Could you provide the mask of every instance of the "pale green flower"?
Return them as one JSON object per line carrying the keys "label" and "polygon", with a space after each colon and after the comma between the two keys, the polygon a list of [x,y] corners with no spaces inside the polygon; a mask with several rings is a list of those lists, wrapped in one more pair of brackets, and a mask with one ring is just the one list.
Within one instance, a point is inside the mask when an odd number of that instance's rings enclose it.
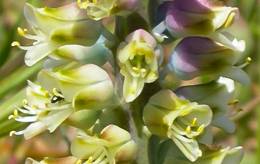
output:
{"label": "pale green flower", "polygon": [[232,148],[231,147],[221,148],[206,148],[202,151],[204,152],[203,157],[199,158],[196,162],[192,162],[184,159],[180,152],[175,145],[171,145],[171,146],[166,156],[164,164],[171,164],[175,163],[180,164],[239,164],[241,161],[243,157],[243,150],[240,146]]}
{"label": "pale green flower", "polygon": [[123,163],[128,163],[134,160],[136,155],[137,148],[135,142],[131,138],[130,134],[125,130],[118,127],[114,125],[109,125],[101,131],[99,135],[95,136],[91,136],[85,133],[80,132],[76,139],[72,142],[71,151],[72,155],[78,158],[82,159],[82,163],[87,164],[99,164],[103,163],[110,164],[114,164],[122,162]]}
{"label": "pale green flower", "polygon": [[189,102],[188,100],[179,98],[170,90],[162,90],[151,97],[149,101],[146,105],[144,109],[143,118],[145,124],[151,132],[153,134],[166,138],[170,138],[177,146],[184,155],[191,161],[195,161],[202,156],[202,152],[199,147],[196,137],[200,136],[203,132],[206,127],[210,124],[212,117],[212,112],[208,105],[200,105],[195,102]]}
{"label": "pale green flower", "polygon": [[100,110],[106,108],[113,94],[113,85],[111,80],[106,72],[98,66],[91,64],[88,65],[77,66],[61,68],[57,71],[51,70],[42,70],[39,74],[38,80],[42,86],[29,81],[26,94],[26,99],[24,102],[23,107],[18,107],[9,118],[13,118],[17,121],[31,123],[24,130],[17,132],[12,132],[9,134],[23,135],[27,139],[33,137],[48,129],[51,133],[56,130],[58,126],[64,122],[73,112],[80,110]]}
{"label": "pale green flower", "polygon": [[235,85],[234,81],[230,79],[222,77],[221,77],[216,81],[214,81],[209,83],[197,85],[185,86],[178,88],[175,92],[177,95],[183,97],[192,101],[195,101],[200,103],[209,105],[212,109],[214,114],[213,116],[212,125],[220,128],[226,131],[226,132],[233,133],[235,130],[235,125],[230,119],[228,116],[229,108],[230,110],[229,104],[232,99],[234,99],[234,95]]}
{"label": "pale green flower", "polygon": [[[22,36],[33,41],[33,44],[30,46],[21,46],[19,42],[13,42],[11,46],[17,46],[22,49],[27,51],[25,55],[25,61],[26,65],[31,66],[39,61],[44,58],[48,56],[56,59],[63,56],[59,56],[60,53],[56,54],[55,55],[56,51],[60,51],[66,49],[66,51],[72,51],[66,54],[71,54],[75,48],[69,49],[68,46],[77,46],[78,52],[85,52],[86,50],[83,46],[90,46],[94,44],[98,39],[102,31],[102,26],[99,22],[92,20],[88,19],[80,13],[80,10],[74,2],[72,4],[58,8],[36,8],[29,4],[25,4],[24,12],[26,19],[31,27],[33,34],[29,34],[29,31],[26,29],[18,28],[18,33]],[[77,60],[77,57],[73,56],[68,57]]]}
{"label": "pale green flower", "polygon": [[77,0],[79,7],[83,9],[86,9],[87,15],[91,18],[95,20],[99,20],[113,15],[124,15],[131,12],[132,11],[136,8],[138,4],[138,0]]}
{"label": "pale green flower", "polygon": [[139,96],[143,88],[145,83],[151,83],[155,81],[158,77],[158,60],[160,51],[157,46],[156,40],[154,39],[152,35],[145,31],[146,30],[139,29],[130,34],[126,39],[126,43],[122,43],[118,50],[118,59],[120,67],[120,71],[124,78],[123,95],[126,101],[129,102],[133,101],[137,97]]}

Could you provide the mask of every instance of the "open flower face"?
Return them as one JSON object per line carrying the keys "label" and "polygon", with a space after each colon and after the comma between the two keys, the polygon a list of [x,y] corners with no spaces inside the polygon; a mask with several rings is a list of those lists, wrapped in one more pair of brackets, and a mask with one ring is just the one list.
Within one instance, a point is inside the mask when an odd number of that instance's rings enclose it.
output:
{"label": "open flower face", "polygon": [[90,18],[95,20],[99,20],[103,18],[108,17],[112,15],[120,15],[124,14],[133,10],[137,7],[138,3],[138,0],[78,0],[78,4],[80,8],[85,9],[86,9],[87,14]]}
{"label": "open flower face", "polygon": [[208,105],[200,105],[194,102],[190,102],[184,99],[181,99],[175,95],[172,91],[168,90],[162,90],[151,97],[151,98],[144,108],[144,116],[143,116],[145,124],[152,133],[156,135],[172,139],[172,140],[187,158],[191,161],[196,161],[201,155],[202,157],[202,152],[199,147],[196,137],[202,134],[205,127],[206,127],[210,124],[212,117],[212,112]]}
{"label": "open flower face", "polygon": [[76,66],[63,68],[58,71],[50,70],[43,70],[39,73],[38,80],[44,88],[37,84],[30,82],[26,94],[27,98],[22,107],[15,110],[13,115],[9,116],[19,122],[27,122],[31,124],[24,130],[17,132],[11,132],[11,134],[24,135],[26,139],[28,139],[48,129],[51,133],[74,112],[80,110],[100,110],[107,107],[113,94],[113,84],[107,73],[99,67],[95,65],[89,64],[90,65]]}
{"label": "open flower face", "polygon": [[144,86],[144,83],[151,83],[155,81],[158,77],[158,61],[157,61],[159,54],[159,49],[157,49],[157,45],[156,41],[151,34],[141,29],[135,31],[127,37],[126,42],[119,47],[118,54],[118,59],[120,67],[120,72],[125,77],[124,81],[123,94],[126,101],[129,102],[133,101],[137,96],[139,96]]}
{"label": "open flower face", "polygon": [[226,132],[233,133],[235,129],[235,125],[228,117],[229,105],[234,95],[235,85],[234,81],[230,79],[222,77],[220,77],[217,81],[209,82],[211,83],[197,85],[185,86],[178,88],[175,92],[178,96],[183,97],[192,101],[195,101],[200,103],[209,105],[213,111],[214,115],[213,117],[212,124],[214,126],[216,126],[226,131]]}
{"label": "open flower face", "polygon": [[11,135],[13,134],[18,135],[24,135],[25,139],[29,139],[33,137],[46,130],[52,132],[65,120],[66,120],[73,111],[71,104],[65,100],[62,94],[57,88],[53,88],[52,93],[43,88],[39,85],[29,81],[28,86],[26,91],[26,95],[27,99],[23,101],[23,106],[18,108],[14,112],[14,114],[9,117],[9,119],[14,118],[16,121],[30,123],[24,130],[17,132],[14,131],[9,134]]}
{"label": "open flower face", "polygon": [[199,34],[209,34],[218,30],[228,27],[232,24],[236,14],[237,8],[222,6],[220,1],[200,0],[176,0],[172,1],[168,1],[161,5],[163,5],[167,7],[165,22],[168,29],[172,34],[174,36],[183,36]]}
{"label": "open flower face", "polygon": [[184,80],[189,80],[199,76],[216,77],[216,78],[234,68],[234,66],[240,58],[241,54],[244,50],[245,45],[244,41],[238,41],[235,39],[229,39],[223,36],[215,39],[216,38],[198,37],[187,37],[181,40],[175,48],[169,62],[169,66],[170,70],[174,71],[176,75],[180,78]]}
{"label": "open flower face", "polygon": [[131,138],[130,134],[125,130],[118,127],[114,125],[109,125],[103,129],[98,136],[90,136],[85,133],[80,132],[76,139],[72,142],[71,151],[73,156],[82,159],[82,163],[86,163],[86,164],[90,163],[95,164],[103,163],[110,164],[114,164],[122,162],[128,163],[134,160],[136,155],[137,148],[135,142]]}
{"label": "open flower face", "polygon": [[[24,12],[25,16],[34,34],[29,34],[27,29],[18,28],[18,33],[22,36],[33,41],[33,44],[30,46],[21,46],[18,41],[12,43],[13,46],[17,46],[27,51],[25,57],[25,61],[26,65],[31,66],[47,56],[54,57],[53,55],[54,51],[66,45],[76,45],[89,46],[94,44],[98,39],[101,33],[101,27],[100,23],[89,19],[84,18],[76,4],[72,3],[70,5],[58,8],[36,8],[28,4],[25,5]],[[78,46],[79,50],[82,47]]]}

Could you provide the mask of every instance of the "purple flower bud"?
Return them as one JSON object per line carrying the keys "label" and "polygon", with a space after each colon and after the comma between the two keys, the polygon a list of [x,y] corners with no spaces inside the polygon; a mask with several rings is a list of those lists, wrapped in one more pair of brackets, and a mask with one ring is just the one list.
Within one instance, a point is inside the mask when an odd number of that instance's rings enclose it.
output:
{"label": "purple flower bud", "polygon": [[237,10],[237,8],[223,6],[223,5],[215,3],[209,0],[176,0],[172,1],[168,1],[161,5],[167,4],[167,8],[165,20],[166,25],[169,31],[175,36],[191,35],[198,34],[208,34],[216,31],[223,28],[229,27],[232,23],[235,17]]}
{"label": "purple flower bud", "polygon": [[205,76],[212,77],[220,75],[224,71],[231,67],[237,62],[240,57],[238,53],[244,50],[245,45],[244,41],[239,41],[235,39],[229,40],[224,37],[220,38],[216,38],[215,37],[216,41],[211,38],[203,37],[186,37],[179,42],[170,58],[169,67],[171,68],[169,69],[174,71],[178,77],[184,80],[189,80],[196,77],[201,76]]}

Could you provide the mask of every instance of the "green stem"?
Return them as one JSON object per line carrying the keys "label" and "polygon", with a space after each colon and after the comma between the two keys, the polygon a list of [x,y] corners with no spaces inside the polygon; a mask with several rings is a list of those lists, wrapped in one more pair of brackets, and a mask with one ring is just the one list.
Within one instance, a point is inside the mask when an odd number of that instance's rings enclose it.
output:
{"label": "green stem", "polygon": [[20,68],[7,77],[1,81],[0,82],[0,98],[4,97],[8,92],[12,90],[17,89],[16,86],[18,86],[22,83],[23,83],[30,77],[36,73],[42,68],[42,64],[40,63],[38,64],[37,64],[32,67],[26,67],[24,66]]}
{"label": "green stem", "polygon": [[22,90],[16,93],[15,95],[8,99],[3,102],[0,106],[0,122],[3,122],[7,120],[9,115],[12,113],[16,105],[17,106],[18,106],[22,104],[22,101],[25,97],[25,89],[22,89]]}

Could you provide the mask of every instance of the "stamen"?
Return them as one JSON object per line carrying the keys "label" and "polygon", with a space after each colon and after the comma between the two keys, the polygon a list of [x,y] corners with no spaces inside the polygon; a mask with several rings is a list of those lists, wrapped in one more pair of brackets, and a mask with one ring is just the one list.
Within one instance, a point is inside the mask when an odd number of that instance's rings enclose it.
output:
{"label": "stamen", "polygon": [[235,105],[239,103],[239,100],[237,99],[235,99],[233,100],[229,102],[228,101],[228,105]]}
{"label": "stamen", "polygon": [[28,30],[27,29],[23,29],[19,27],[18,26],[17,31],[20,36],[25,36],[25,35]]}
{"label": "stamen", "polygon": [[77,5],[78,3],[79,8],[83,9],[87,9],[88,5],[88,2],[82,2],[81,0],[77,0]]}
{"label": "stamen", "polygon": [[236,14],[235,12],[231,12],[226,21],[224,25],[224,28],[226,28],[230,26],[234,20],[234,18]]}
{"label": "stamen", "polygon": [[140,70],[140,69],[136,67],[132,67],[133,70],[137,72],[141,71]]}
{"label": "stamen", "polygon": [[247,56],[245,63],[244,63],[237,67],[242,68],[243,68],[247,66],[252,62],[252,58],[248,57]]}
{"label": "stamen", "polygon": [[185,130],[187,134],[190,134],[191,132],[191,126],[187,126],[187,128]]}
{"label": "stamen", "polygon": [[85,163],[87,164],[91,164],[93,161],[93,157],[91,155]]}
{"label": "stamen", "polygon": [[12,48],[13,47],[18,46],[19,48],[20,44],[18,41],[15,41],[11,43]]}
{"label": "stamen", "polygon": [[[82,160],[78,160],[77,159],[76,164],[82,164]],[[87,162],[87,164],[88,164],[88,163]]]}
{"label": "stamen", "polygon": [[11,115],[7,118],[10,120],[11,119],[16,119],[19,115],[19,114],[18,110],[14,110],[13,115]]}
{"label": "stamen", "polygon": [[192,120],[192,124],[190,125],[195,126],[197,122],[197,118],[196,117]]}
{"label": "stamen", "polygon": [[198,133],[200,134],[204,131],[205,127],[205,125],[203,123],[197,130]]}
{"label": "stamen", "polygon": [[14,135],[16,132],[17,131],[11,131],[9,134],[10,137]]}
{"label": "stamen", "polygon": [[23,106],[28,105],[28,101],[25,99],[23,99],[22,104],[23,102]]}

